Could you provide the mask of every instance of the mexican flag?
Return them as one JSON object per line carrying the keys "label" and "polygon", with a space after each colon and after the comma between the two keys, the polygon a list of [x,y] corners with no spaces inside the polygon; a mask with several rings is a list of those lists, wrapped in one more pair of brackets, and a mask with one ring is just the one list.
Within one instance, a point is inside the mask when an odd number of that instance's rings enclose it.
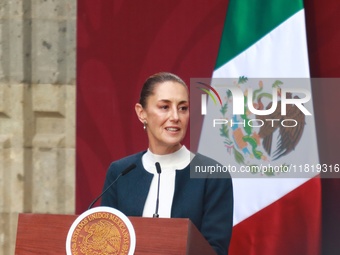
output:
{"label": "mexican flag", "polygon": [[[230,0],[215,70],[213,74],[212,85],[223,102],[219,104],[208,99],[208,109],[204,119],[198,148],[199,152],[216,159],[223,165],[233,165],[238,171],[243,166],[257,166],[257,172],[237,174],[232,173],[234,189],[234,226],[229,255],[320,255],[321,189],[317,170],[318,164],[318,155],[312,102],[311,98],[301,106],[307,109],[310,115],[303,114],[297,109],[294,115],[288,117],[288,104],[286,118],[290,118],[293,123],[274,122],[278,124],[270,135],[262,129],[264,118],[248,111],[238,116],[232,115],[233,101],[230,91],[221,89],[217,86],[224,82],[233,84],[242,91],[246,102],[252,99],[253,107],[260,107],[261,102],[263,110],[270,108],[270,99],[274,100],[272,88],[277,88],[279,93],[276,100],[282,100],[282,89],[302,86],[305,91],[310,91],[308,57],[305,26],[305,14],[302,0],[265,0],[261,1],[247,0]],[[212,128],[213,118],[226,121],[217,127]],[[301,98],[305,96],[294,92],[291,98]],[[286,171],[275,171],[275,167],[283,167]],[[266,171],[261,171],[260,167],[266,167]],[[239,125],[231,126],[232,121]],[[225,82],[219,78],[228,78]]]}

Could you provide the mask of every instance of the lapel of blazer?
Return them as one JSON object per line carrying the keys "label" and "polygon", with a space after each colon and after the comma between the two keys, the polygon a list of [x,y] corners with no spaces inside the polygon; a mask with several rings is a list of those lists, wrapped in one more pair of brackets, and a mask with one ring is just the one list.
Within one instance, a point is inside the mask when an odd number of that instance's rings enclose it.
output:
{"label": "lapel of blazer", "polygon": [[181,170],[176,170],[175,184],[175,188],[172,205],[171,212],[171,217],[180,217],[181,213],[182,203],[184,202],[183,199],[186,200],[182,193],[181,192],[183,191],[183,187],[185,187],[188,183],[190,179],[190,166],[187,166],[185,169]]}
{"label": "lapel of blazer", "polygon": [[153,176],[153,174],[148,173],[143,167],[141,159],[143,152],[136,160],[137,169],[136,169],[129,173],[126,177],[129,175],[129,178],[124,179],[123,187],[122,191],[123,189],[126,193],[123,197],[127,200],[123,203],[129,206],[124,208],[126,215],[137,216],[142,216],[145,202],[148,195],[149,190]]}

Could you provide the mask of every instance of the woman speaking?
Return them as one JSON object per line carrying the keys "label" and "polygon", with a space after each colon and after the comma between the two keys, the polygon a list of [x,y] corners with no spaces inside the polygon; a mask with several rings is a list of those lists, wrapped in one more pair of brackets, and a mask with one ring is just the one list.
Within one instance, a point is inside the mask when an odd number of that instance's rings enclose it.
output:
{"label": "woman speaking", "polygon": [[[189,121],[189,94],[187,86],[182,79],[171,73],[162,72],[150,76],[143,85],[140,95],[140,100],[135,106],[137,117],[141,122],[148,138],[148,148],[144,151],[126,157],[111,163],[106,176],[104,190],[126,169],[133,164],[137,167],[118,181],[115,185],[103,194],[101,205],[113,207],[119,210],[128,216],[133,216],[175,218],[189,218],[219,255],[227,255],[232,231],[233,209],[233,196],[232,181],[230,177],[226,178],[190,178],[190,166],[197,165],[202,166],[217,165],[216,161],[200,154],[193,154],[181,143],[185,136]],[[160,203],[156,205],[158,195]]]}

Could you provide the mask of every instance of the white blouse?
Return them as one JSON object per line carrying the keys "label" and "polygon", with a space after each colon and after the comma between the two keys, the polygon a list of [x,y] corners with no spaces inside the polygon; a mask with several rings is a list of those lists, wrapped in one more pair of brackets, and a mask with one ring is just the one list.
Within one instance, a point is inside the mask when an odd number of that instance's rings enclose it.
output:
{"label": "white blouse", "polygon": [[142,158],[142,162],[144,167],[149,173],[154,174],[150,187],[148,195],[145,203],[143,213],[143,217],[152,217],[156,210],[156,205],[158,182],[158,174],[156,170],[155,163],[159,162],[161,169],[160,180],[159,203],[159,208],[158,213],[161,218],[171,218],[171,209],[173,198],[175,186],[175,180],[176,170],[182,170],[189,165],[191,158],[191,152],[183,145],[179,150],[173,153],[164,155],[158,155],[153,153],[149,150],[144,154]]}

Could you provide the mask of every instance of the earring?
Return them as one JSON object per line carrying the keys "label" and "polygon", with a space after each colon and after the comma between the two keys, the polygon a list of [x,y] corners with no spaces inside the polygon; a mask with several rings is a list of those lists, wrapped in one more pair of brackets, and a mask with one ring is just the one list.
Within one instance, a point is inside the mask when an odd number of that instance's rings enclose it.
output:
{"label": "earring", "polygon": [[146,130],[147,126],[147,122],[145,120],[143,123],[143,129]]}

